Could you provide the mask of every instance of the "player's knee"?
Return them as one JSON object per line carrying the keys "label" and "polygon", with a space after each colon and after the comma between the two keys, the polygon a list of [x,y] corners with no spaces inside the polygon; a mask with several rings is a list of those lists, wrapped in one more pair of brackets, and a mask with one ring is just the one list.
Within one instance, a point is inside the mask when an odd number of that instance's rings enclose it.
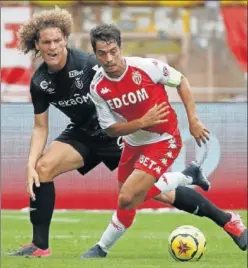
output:
{"label": "player's knee", "polygon": [[129,209],[133,208],[134,198],[131,194],[124,192],[120,192],[118,200],[118,204],[121,209]]}
{"label": "player's knee", "polygon": [[175,191],[169,191],[171,192],[163,193],[153,198],[154,199],[158,201],[166,204],[173,205],[173,204],[175,201]]}
{"label": "player's knee", "polygon": [[40,182],[48,182],[53,180],[52,175],[53,167],[51,161],[49,161],[43,158],[42,158],[37,162],[36,167],[36,172],[38,173]]}

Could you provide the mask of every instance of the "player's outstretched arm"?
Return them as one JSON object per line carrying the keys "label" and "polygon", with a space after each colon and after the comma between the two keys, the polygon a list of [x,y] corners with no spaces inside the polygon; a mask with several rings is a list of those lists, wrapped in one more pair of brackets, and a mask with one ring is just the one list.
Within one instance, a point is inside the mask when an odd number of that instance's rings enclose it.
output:
{"label": "player's outstretched arm", "polygon": [[46,145],[48,134],[48,111],[46,111],[40,114],[35,114],[34,125],[32,132],[30,147],[30,150],[28,159],[27,170],[27,191],[29,195],[32,200],[35,200],[35,196],[33,190],[33,184],[35,183],[36,186],[39,187],[39,180],[37,172],[35,171],[35,167],[38,160],[42,154],[44,149]]}
{"label": "player's outstretched arm", "polygon": [[197,115],[195,102],[192,95],[190,85],[186,77],[185,77],[178,71],[166,63],[153,59],[149,59],[153,64],[151,68],[151,72],[154,78],[155,82],[171,87],[176,88],[180,97],[185,107],[189,123],[190,134],[194,137],[198,145],[200,147],[202,142],[205,143],[209,138],[209,132],[207,128],[201,123]]}
{"label": "player's outstretched arm", "polygon": [[195,139],[199,147],[200,146],[201,148],[201,143],[206,143],[207,140],[209,140],[209,131],[200,121],[197,115],[195,102],[192,95],[190,85],[186,77],[182,76],[180,84],[177,87],[178,93],[185,107],[188,119],[190,132],[191,134]]}

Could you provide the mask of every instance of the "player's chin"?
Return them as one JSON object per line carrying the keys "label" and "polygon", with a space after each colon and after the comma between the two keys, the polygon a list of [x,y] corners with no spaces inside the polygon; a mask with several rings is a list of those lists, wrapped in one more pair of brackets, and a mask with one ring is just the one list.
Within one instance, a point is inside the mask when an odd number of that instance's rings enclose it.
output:
{"label": "player's chin", "polygon": [[57,56],[53,57],[46,57],[45,60],[46,64],[52,66],[53,65],[54,66],[59,64],[59,57]]}
{"label": "player's chin", "polygon": [[120,76],[118,74],[118,70],[113,68],[114,69],[110,69],[106,70],[106,73],[111,76],[118,76],[116,77]]}

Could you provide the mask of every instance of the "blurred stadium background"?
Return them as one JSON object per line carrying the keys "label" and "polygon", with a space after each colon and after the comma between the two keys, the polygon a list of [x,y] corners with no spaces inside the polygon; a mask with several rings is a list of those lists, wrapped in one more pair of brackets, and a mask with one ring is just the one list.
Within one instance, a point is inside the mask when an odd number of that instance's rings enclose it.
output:
{"label": "blurred stadium background", "polygon": [[[180,170],[193,158],[201,159],[206,149],[208,154],[203,166],[214,186],[207,196],[224,209],[247,209],[247,44],[247,1],[117,1],[102,1],[0,1],[1,9],[1,173],[2,209],[19,209],[29,206],[25,190],[25,168],[29,147],[29,141],[33,120],[33,111],[30,103],[29,86],[30,79],[39,61],[33,62],[30,55],[22,55],[17,49],[17,38],[16,33],[21,24],[30,18],[33,13],[58,6],[67,9],[73,14],[74,22],[73,33],[69,41],[69,46],[80,48],[86,51],[91,51],[89,40],[89,30],[97,24],[104,22],[114,22],[122,29],[125,55],[151,57],[163,60],[181,71],[189,78],[198,107],[200,116],[211,132],[211,140],[208,148],[197,149],[188,131],[186,115],[174,89],[168,89],[170,98],[178,113],[184,142],[184,147],[172,170]],[[114,209],[116,202],[116,172],[110,173],[104,166],[100,166],[84,177],[75,172],[66,173],[56,180],[57,194],[56,208],[79,209]],[[55,109],[51,109],[50,116],[51,129],[49,138],[50,142],[66,125],[68,120]],[[163,205],[151,201],[144,204],[141,208],[163,208]]]}

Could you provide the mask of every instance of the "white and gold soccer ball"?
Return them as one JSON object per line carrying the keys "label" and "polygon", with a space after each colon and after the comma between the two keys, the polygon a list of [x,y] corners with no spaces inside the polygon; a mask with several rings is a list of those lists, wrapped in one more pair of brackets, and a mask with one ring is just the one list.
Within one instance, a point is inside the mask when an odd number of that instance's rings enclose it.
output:
{"label": "white and gold soccer ball", "polygon": [[204,235],[200,230],[193,226],[188,225],[184,225],[177,228],[170,234],[168,241],[168,250],[170,254],[175,260],[184,262],[187,261],[198,261],[203,255],[206,249],[206,239]]}

